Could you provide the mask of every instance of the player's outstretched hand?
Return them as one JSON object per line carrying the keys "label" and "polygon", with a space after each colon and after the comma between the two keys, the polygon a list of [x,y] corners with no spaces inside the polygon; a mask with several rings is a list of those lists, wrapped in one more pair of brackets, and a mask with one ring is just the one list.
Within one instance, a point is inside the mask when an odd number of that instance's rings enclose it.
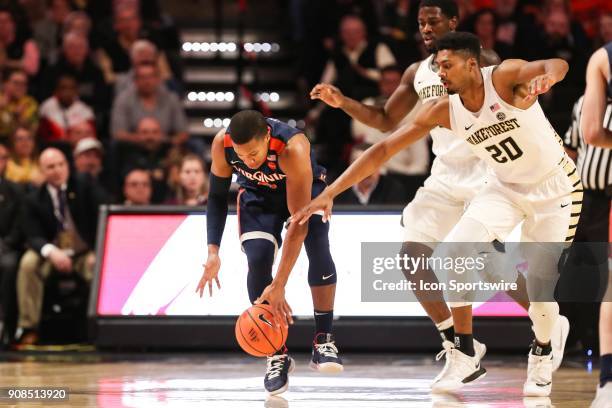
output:
{"label": "player's outstretched hand", "polygon": [[287,329],[289,324],[293,324],[292,314],[292,310],[287,302],[285,298],[285,291],[284,287],[276,285],[273,283],[266,287],[261,295],[254,303],[260,304],[266,301],[273,311],[275,324],[279,327],[282,325]]}
{"label": "player's outstretched hand", "polygon": [[208,285],[210,296],[212,296],[212,283],[214,279],[219,290],[221,288],[218,276],[221,264],[218,254],[209,254],[206,263],[202,266],[204,266],[204,271],[202,276],[196,289],[196,293],[198,291],[201,298],[205,289],[206,285]]}
{"label": "player's outstretched hand", "polygon": [[317,99],[321,100],[328,105],[335,108],[341,107],[340,106],[344,97],[343,93],[336,87],[330,84],[317,84],[310,93],[310,97],[314,100]]}
{"label": "player's outstretched hand", "polygon": [[321,194],[314,199],[307,205],[296,212],[289,218],[289,222],[296,222],[300,225],[306,223],[313,214],[318,213],[322,214],[322,221],[327,222],[331,217],[331,213],[333,205],[333,199],[326,189]]}
{"label": "player's outstretched hand", "polygon": [[544,74],[536,77],[531,80],[528,85],[528,95],[524,99],[528,101],[535,99],[538,95],[546,93],[555,83],[555,82],[552,76],[548,74]]}

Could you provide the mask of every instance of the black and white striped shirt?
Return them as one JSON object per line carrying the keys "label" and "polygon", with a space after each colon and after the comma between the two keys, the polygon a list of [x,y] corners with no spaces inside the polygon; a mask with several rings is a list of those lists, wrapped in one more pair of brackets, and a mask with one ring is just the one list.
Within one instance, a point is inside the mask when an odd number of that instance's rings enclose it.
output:
{"label": "black and white striped shirt", "polygon": [[[586,144],[580,127],[580,119],[582,108],[583,97],[580,98],[573,107],[571,124],[565,135],[564,143],[567,148],[577,151],[577,167],[580,173],[582,183],[585,189],[600,191],[604,191],[608,186],[612,184],[612,149],[602,148]],[[603,121],[603,127],[612,131],[612,100],[608,99]]]}

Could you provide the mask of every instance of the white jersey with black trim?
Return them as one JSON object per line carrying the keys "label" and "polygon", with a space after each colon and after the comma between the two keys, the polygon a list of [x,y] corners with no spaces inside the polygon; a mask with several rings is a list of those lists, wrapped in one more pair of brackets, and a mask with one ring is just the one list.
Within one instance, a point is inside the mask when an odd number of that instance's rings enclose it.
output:
{"label": "white jersey with black trim", "polygon": [[[478,159],[465,142],[452,133],[449,129],[438,127],[429,131],[433,142],[432,150],[436,156],[436,160],[433,165],[432,170],[432,174],[436,174],[436,170],[442,170],[439,162],[443,162],[447,167],[454,168],[458,166],[471,165]],[[433,101],[448,94],[438,75],[432,68],[433,58],[433,54],[420,63],[414,78],[414,88],[422,103]]]}
{"label": "white jersey with black trim", "polygon": [[484,103],[479,113],[470,112],[464,106],[458,94],[449,95],[449,110],[452,132],[467,142],[475,154],[488,164],[499,180],[508,183],[536,183],[542,180],[556,169],[565,156],[562,141],[546,117],[537,101],[527,109],[523,110],[504,102],[495,89],[491,78],[495,66],[481,68],[485,90]]}

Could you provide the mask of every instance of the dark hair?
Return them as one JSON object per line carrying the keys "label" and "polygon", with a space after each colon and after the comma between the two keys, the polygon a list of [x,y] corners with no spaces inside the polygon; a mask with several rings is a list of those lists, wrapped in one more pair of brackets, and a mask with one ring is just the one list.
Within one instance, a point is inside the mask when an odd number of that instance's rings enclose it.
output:
{"label": "dark hair", "polygon": [[467,53],[478,61],[480,60],[480,55],[481,47],[479,38],[474,34],[466,32],[450,32],[445,34],[436,41],[436,50],[439,51],[443,50],[460,51]]}
{"label": "dark hair", "polygon": [[57,78],[55,84],[55,89],[57,90],[61,81],[66,79],[74,81],[77,86],[79,85],[78,80],[76,76],[70,73],[66,73],[68,72],[64,73],[61,73]]}
{"label": "dark hair", "polygon": [[124,169],[122,177],[122,186],[125,186],[126,181],[129,175],[133,172],[137,171],[141,172],[145,172],[148,176],[149,177],[149,181],[152,182],[152,177],[150,169],[149,169],[142,165],[136,164],[133,165],[128,167]]}
{"label": "dark hair", "polygon": [[16,73],[19,73],[27,77],[27,75],[26,71],[20,68],[5,68],[2,72],[2,81],[4,82],[8,81],[11,76]]}
{"label": "dark hair", "polygon": [[253,110],[245,110],[235,114],[232,118],[229,126],[230,132],[230,136],[233,142],[240,145],[250,142],[254,138],[259,138],[264,136],[268,130],[268,126],[264,117],[260,112]]}
{"label": "dark hair", "polygon": [[442,14],[446,16],[449,19],[455,17],[459,18],[459,12],[457,4],[454,0],[421,0],[419,5],[419,9],[425,7],[435,7],[440,8]]}
{"label": "dark hair", "polygon": [[401,76],[403,72],[402,70],[398,65],[392,64],[393,65],[388,65],[381,68],[380,73],[383,74],[389,72],[398,72]]}

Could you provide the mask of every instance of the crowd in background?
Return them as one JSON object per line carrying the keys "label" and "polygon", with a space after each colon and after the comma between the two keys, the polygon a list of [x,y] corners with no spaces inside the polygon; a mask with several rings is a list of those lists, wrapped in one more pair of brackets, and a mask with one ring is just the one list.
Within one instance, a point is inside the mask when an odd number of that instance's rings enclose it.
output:
{"label": "crowd in background", "polygon": [[[347,96],[358,100],[381,97],[380,85],[385,67],[396,66],[402,71],[411,64],[429,56],[420,39],[417,20],[419,0],[336,0],[294,0],[292,37],[301,45],[299,69],[304,98],[315,84],[320,82],[333,83]],[[571,67],[565,79],[539,99],[544,111],[559,134],[563,134],[570,126],[572,106],[584,90],[586,65],[593,50],[612,40],[612,3],[598,0],[458,0],[460,15],[458,30],[470,31],[478,35],[484,48],[493,49],[502,59],[515,58],[530,60],[558,57],[566,60]],[[350,158],[351,146],[361,144],[364,135],[351,132],[351,119],[342,111],[316,106],[308,114],[309,133],[318,146],[320,159],[334,175],[343,170]]]}
{"label": "crowd in background", "polygon": [[[18,326],[17,341],[36,344],[43,284],[50,271],[76,270],[84,280],[90,280],[95,259],[94,246],[98,205],[108,203],[131,205],[167,204],[206,205],[209,144],[204,138],[190,135],[185,112],[179,34],[171,18],[161,10],[157,0],[0,0],[0,300],[0,319],[9,330],[0,331],[0,340],[10,341]],[[318,82],[334,83],[347,96],[381,107],[400,84],[404,69],[428,55],[420,39],[417,18],[419,0],[291,0],[289,9],[292,39],[295,43],[299,93],[304,100],[307,136],[313,141],[319,161],[328,168],[330,180],[368,147],[387,135],[350,119],[344,112],[307,101],[309,90]],[[539,59],[561,57],[571,65],[567,78],[539,99],[557,132],[563,134],[570,125],[572,106],[584,90],[585,66],[593,50],[612,40],[612,3],[604,0],[460,0],[459,29],[475,32],[485,48],[494,49],[501,58]],[[340,203],[359,205],[380,204],[404,204],[410,200],[430,170],[430,148],[426,139],[394,158],[381,170],[338,198]]]}

